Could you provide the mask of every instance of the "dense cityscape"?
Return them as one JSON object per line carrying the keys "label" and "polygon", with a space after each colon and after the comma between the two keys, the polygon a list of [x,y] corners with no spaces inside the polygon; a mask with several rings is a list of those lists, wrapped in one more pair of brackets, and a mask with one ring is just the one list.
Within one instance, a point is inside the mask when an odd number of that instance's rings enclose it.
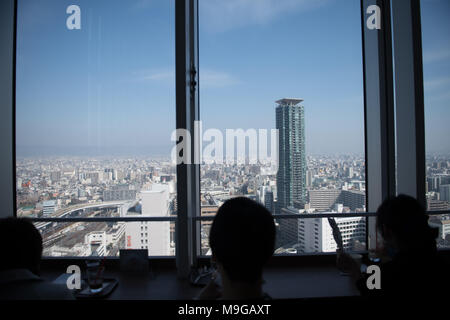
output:
{"label": "dense cityscape", "polygon": [[[47,158],[29,158],[17,159],[17,194],[18,216],[33,217],[47,217],[60,216],[71,209],[106,202],[138,200],[141,190],[150,189],[152,184],[171,184],[170,202],[168,215],[176,215],[176,182],[175,167],[167,160],[156,160],[141,158],[126,158],[104,159],[49,157]],[[218,207],[227,199],[234,196],[243,195],[262,201],[263,197],[262,192],[269,190],[275,194],[273,203],[276,203],[276,173],[258,165],[205,165],[201,167],[202,203],[202,215],[214,215]],[[90,255],[100,245],[107,255],[118,255],[118,248],[125,248],[125,225],[130,223],[118,222],[114,223],[91,222],[87,223],[55,223],[44,230],[45,223],[38,223],[44,236],[45,255]],[[308,156],[307,186],[312,207],[319,207],[318,212],[332,208],[333,195],[328,195],[329,203],[319,204],[317,193],[334,190],[353,190],[364,191],[364,161],[363,156]],[[449,208],[449,191],[446,185],[450,184],[450,157],[435,156],[427,158],[427,190],[428,210],[445,210]],[[440,228],[440,246],[449,246],[449,220],[443,216],[430,217],[430,222]],[[70,216],[120,216],[119,207],[110,206],[104,209],[86,209]],[[202,252],[207,254],[209,222],[204,222],[202,229]],[[173,233],[169,255],[174,253]],[[95,234],[104,235],[105,239],[100,241],[95,238]],[[273,210],[273,204],[267,199],[266,204]],[[344,207],[343,211],[350,211],[349,207]]]}
{"label": "dense cityscape", "polygon": [[[289,218],[294,215],[327,212],[336,213],[335,220],[342,234],[344,250],[359,251],[366,249],[366,213],[365,160],[363,155],[305,155],[304,111],[301,99],[286,98],[276,101],[276,122],[279,133],[278,150],[278,164],[258,162],[253,164],[228,161],[224,164],[210,163],[201,165],[201,217],[214,216],[218,208],[228,199],[239,196],[245,196],[261,203],[274,214],[277,229],[276,254],[304,254],[336,251],[337,247],[329,221],[325,218]],[[29,157],[17,159],[17,215],[21,217],[61,218],[76,217],[173,217],[177,215],[177,189],[176,168],[172,159],[144,157]],[[65,222],[41,221],[35,224],[43,236],[45,256],[117,256],[120,249],[147,249],[150,256],[169,256],[175,254],[175,221],[151,221]],[[427,165],[426,195],[428,211],[450,209],[450,157],[441,155],[428,156]],[[438,247],[448,247],[450,243],[450,215],[431,215],[429,224],[439,229]],[[208,236],[212,220],[202,220],[200,229],[201,255],[209,255]],[[338,217],[340,213],[356,213],[362,216]]]}
{"label": "dense cityscape", "polygon": [[[29,158],[17,159],[17,194],[18,216],[31,217],[119,216],[123,214],[121,205],[132,207],[142,191],[151,189],[153,185],[167,185],[170,190],[168,215],[176,215],[176,179],[175,168],[169,160],[155,160],[143,158],[126,158],[104,159],[49,157],[45,158]],[[258,165],[203,165],[201,169],[202,203],[202,215],[214,214],[217,209],[223,202],[231,197],[244,195],[259,201],[263,198],[262,191],[273,190],[276,198],[276,172],[270,172],[271,168]],[[339,157],[316,156],[308,158],[308,178],[307,185],[313,189],[335,189],[364,187],[364,159],[360,156],[345,156]],[[96,233],[115,234],[130,223],[59,223],[43,231],[44,241],[47,245],[45,253],[57,255],[56,247],[60,247],[61,255],[65,252],[62,248],[67,248],[67,254],[71,253],[70,248],[89,240],[84,237]],[[111,247],[107,254],[116,254],[118,248],[124,248],[125,233],[123,229],[122,236],[117,238],[117,243],[108,243],[105,247]],[[202,242],[206,248],[208,223],[204,222]],[[58,241],[47,241],[55,238],[55,233],[65,234],[65,237],[58,237]],[[96,208],[92,206],[100,203],[111,204],[103,208]],[[38,223],[39,227],[46,223]]]}

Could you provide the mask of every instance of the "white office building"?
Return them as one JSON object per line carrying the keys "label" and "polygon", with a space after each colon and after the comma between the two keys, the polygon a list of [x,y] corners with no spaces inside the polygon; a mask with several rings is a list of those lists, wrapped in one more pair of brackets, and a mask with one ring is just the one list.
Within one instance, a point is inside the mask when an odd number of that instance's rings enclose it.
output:
{"label": "white office building", "polygon": [[[156,222],[140,221],[142,222],[132,222],[126,224],[125,247],[128,249],[148,249],[149,255],[154,256],[166,256],[171,254],[170,249],[170,221]],[[169,215],[169,206],[170,202],[169,193],[169,186],[166,184],[152,184],[151,190],[141,191],[140,195],[141,203],[141,208],[140,212],[128,212],[126,216],[153,217],[165,217]]]}
{"label": "white office building", "polygon": [[84,243],[86,247],[85,251],[84,256],[88,256],[92,255],[99,256],[104,256],[111,255],[115,256],[120,246],[120,242],[123,236],[124,236],[126,223],[122,222],[118,222],[111,227],[100,231],[91,232],[85,235]]}
{"label": "white office building", "polygon": [[[296,248],[298,253],[329,252],[335,252],[337,248],[336,242],[334,241],[332,229],[327,218],[304,218],[302,219],[298,219],[298,245],[294,247]],[[340,218],[334,218],[341,232],[343,244],[345,250],[363,250],[364,248],[366,227],[365,218],[363,217],[346,217]],[[305,210],[297,210],[293,208],[289,208],[290,213],[299,214],[303,214],[307,213]],[[342,205],[340,205],[339,208],[342,209]],[[340,212],[336,212],[338,216]],[[314,215],[316,213],[308,213]]]}
{"label": "white office building", "polygon": [[43,215],[45,216],[53,214],[57,209],[56,201],[54,200],[50,200],[48,201],[44,201],[42,205],[43,209]]}
{"label": "white office building", "polygon": [[439,238],[444,239],[442,240],[446,239],[447,235],[450,235],[450,216],[444,216],[440,217],[434,217],[430,218],[429,223],[430,227],[434,227],[439,229]]}

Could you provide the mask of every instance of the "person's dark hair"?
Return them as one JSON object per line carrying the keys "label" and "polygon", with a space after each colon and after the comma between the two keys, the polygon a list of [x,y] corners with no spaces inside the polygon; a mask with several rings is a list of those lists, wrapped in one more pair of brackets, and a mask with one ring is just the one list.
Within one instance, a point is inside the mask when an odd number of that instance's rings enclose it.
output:
{"label": "person's dark hair", "polygon": [[0,250],[2,257],[0,261],[0,270],[5,270],[23,268],[28,269],[35,274],[39,274],[39,267],[42,254],[42,238],[39,232],[35,227],[32,222],[27,219],[21,218],[5,218],[0,220]]}
{"label": "person's dark hair", "polygon": [[384,231],[384,226],[391,231],[404,249],[412,249],[416,251],[420,250],[424,250],[429,252],[436,251],[436,239],[438,235],[438,229],[430,227],[428,223],[428,217],[422,205],[415,198],[405,195],[401,195],[385,200],[380,206],[377,211],[377,227],[383,237],[385,236]]}
{"label": "person's dark hair", "polygon": [[223,267],[231,281],[253,283],[261,279],[264,264],[268,261],[273,254],[275,243],[275,225],[274,220],[270,212],[262,205],[250,199],[243,197],[237,197],[226,201],[219,209],[214,219],[210,232],[209,240],[211,249],[213,254],[217,260]]}

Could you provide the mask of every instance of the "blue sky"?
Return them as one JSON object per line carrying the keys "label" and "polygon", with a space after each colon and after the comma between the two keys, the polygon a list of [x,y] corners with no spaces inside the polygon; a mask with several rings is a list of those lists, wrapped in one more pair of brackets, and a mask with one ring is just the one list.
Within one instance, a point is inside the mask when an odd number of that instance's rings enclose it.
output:
{"label": "blue sky", "polygon": [[424,76],[425,114],[425,122],[426,146],[427,152],[450,153],[450,41],[450,1],[442,0],[422,0],[421,8],[422,22],[422,36]]}
{"label": "blue sky", "polygon": [[[171,147],[170,134],[175,127],[174,50],[174,1],[164,0],[108,1],[59,0],[19,0],[17,79],[17,137],[18,153],[73,154],[90,152],[133,155],[150,154],[168,154]],[[305,99],[307,153],[363,153],[363,91],[359,0],[200,0],[200,107],[204,128],[275,128],[275,100],[285,97],[296,97]],[[450,118],[450,40],[449,2],[445,0],[427,0],[422,2],[427,151],[450,151],[449,133],[448,122]],[[66,7],[75,3],[81,7],[81,30],[67,30],[66,25]]]}

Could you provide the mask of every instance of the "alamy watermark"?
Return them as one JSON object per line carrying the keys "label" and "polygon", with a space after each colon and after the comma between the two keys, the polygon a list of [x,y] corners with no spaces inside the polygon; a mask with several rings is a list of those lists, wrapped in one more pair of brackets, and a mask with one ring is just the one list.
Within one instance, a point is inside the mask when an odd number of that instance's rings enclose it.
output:
{"label": "alamy watermark", "polygon": [[71,5],[67,7],[66,12],[66,13],[70,15],[67,17],[66,24],[67,29],[72,30],[77,29],[75,30],[80,30],[81,28],[81,10],[79,6],[77,5]]}
{"label": "alamy watermark", "polygon": [[375,5],[371,5],[367,7],[366,13],[370,15],[366,21],[366,25],[369,30],[375,30],[373,29],[380,30],[381,28],[381,10],[379,6]]}
{"label": "alamy watermark", "polygon": [[[381,271],[379,266],[375,265],[369,265],[366,270],[366,273],[371,275],[366,279],[366,285],[369,290],[377,290],[381,289]],[[66,281],[67,288],[70,290],[78,289],[77,290],[81,289],[81,268],[77,265],[69,265],[66,271],[67,274],[70,274]]]}
{"label": "alamy watermark", "polygon": [[81,270],[79,266],[77,265],[69,265],[66,271],[67,274],[72,274],[67,278],[66,283],[68,289],[71,290],[77,289],[77,290],[81,289]]}
{"label": "alamy watermark", "polygon": [[[257,129],[251,128],[246,130],[242,129],[225,129],[225,136],[221,130],[213,128],[208,129],[203,132],[201,121],[194,121],[194,127],[192,132],[186,129],[177,129],[172,132],[170,139],[176,143],[171,152],[171,159],[174,164],[262,164],[270,166],[276,170],[278,169],[278,143],[279,133],[278,129],[271,129],[269,135],[269,130],[265,129]],[[270,143],[270,154],[268,149]]]}
{"label": "alamy watermark", "polygon": [[369,265],[367,268],[366,273],[371,275],[367,278],[366,283],[366,285],[369,290],[377,289],[381,289],[381,271],[379,266],[377,265]]}
{"label": "alamy watermark", "polygon": [[[77,30],[81,30],[81,8],[77,5],[72,4],[67,7],[66,12],[69,16],[67,18],[66,23],[67,29],[72,30],[76,29]],[[366,21],[367,28],[371,30],[375,29],[380,30],[381,28],[381,10],[379,6],[375,5],[369,5],[366,10],[366,14],[371,14]]]}

